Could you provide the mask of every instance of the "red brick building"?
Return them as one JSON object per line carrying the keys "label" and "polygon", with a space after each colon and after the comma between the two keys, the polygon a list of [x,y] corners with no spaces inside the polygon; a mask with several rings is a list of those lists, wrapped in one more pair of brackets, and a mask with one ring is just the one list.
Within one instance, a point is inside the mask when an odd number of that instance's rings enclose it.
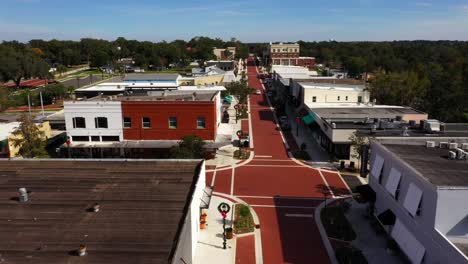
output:
{"label": "red brick building", "polygon": [[132,100],[130,101],[122,101],[123,129],[123,136],[124,140],[179,140],[186,135],[195,134],[204,140],[215,140],[217,129],[217,121],[216,100],[198,101],[140,101]]}
{"label": "red brick building", "polygon": [[194,134],[206,142],[205,149],[216,149],[218,145],[224,143],[224,137],[217,138],[223,108],[219,91],[166,91],[164,92],[152,92],[148,95],[129,95],[99,96],[85,100],[65,102],[65,118],[67,135],[71,140],[70,146],[65,146],[62,155],[73,157],[108,157],[115,158],[119,157],[146,158],[167,157],[167,150],[176,145],[183,137]]}

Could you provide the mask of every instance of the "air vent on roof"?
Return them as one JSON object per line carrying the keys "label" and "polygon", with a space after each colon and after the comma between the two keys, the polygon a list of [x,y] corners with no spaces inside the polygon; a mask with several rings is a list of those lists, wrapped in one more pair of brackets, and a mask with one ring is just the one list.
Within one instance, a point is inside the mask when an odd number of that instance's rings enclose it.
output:
{"label": "air vent on roof", "polygon": [[453,151],[449,151],[449,159],[453,159],[451,160],[456,159],[456,153]]}
{"label": "air vent on roof", "polygon": [[454,149],[458,148],[458,144],[456,143],[450,143],[449,145],[449,149]]}
{"label": "air vent on roof", "polygon": [[86,253],[87,247],[87,246],[83,244],[81,244],[76,252],[78,256],[85,256],[87,252]]}
{"label": "air vent on roof", "polygon": [[429,148],[434,148],[435,146],[435,142],[433,141],[426,141],[426,147]]}
{"label": "air vent on roof", "polygon": [[97,203],[95,203],[92,208],[92,211],[95,212],[99,212],[100,208],[100,205]]}
{"label": "air vent on roof", "polygon": [[456,156],[458,160],[462,160],[467,158],[467,153],[463,150],[459,148],[457,148],[456,151]]}
{"label": "air vent on roof", "polygon": [[29,200],[28,195],[26,188],[19,188],[19,202],[23,203],[28,201]]}
{"label": "air vent on roof", "polygon": [[440,148],[444,148],[447,149],[449,145],[448,142],[440,142],[439,146]]}

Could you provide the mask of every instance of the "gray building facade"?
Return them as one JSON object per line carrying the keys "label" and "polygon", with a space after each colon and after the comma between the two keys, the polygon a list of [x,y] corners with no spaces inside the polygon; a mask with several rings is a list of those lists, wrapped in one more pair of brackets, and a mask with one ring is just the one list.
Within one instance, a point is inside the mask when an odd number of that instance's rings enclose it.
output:
{"label": "gray building facade", "polygon": [[[383,224],[387,233],[396,241],[411,263],[424,263],[429,264],[446,263],[457,264],[468,263],[468,160],[463,157],[450,159],[449,151],[456,151],[447,145],[435,142],[435,148],[429,143],[427,148],[424,144],[413,145],[395,141],[390,143],[371,141],[371,163],[369,179],[369,184],[376,194],[374,213],[379,220],[381,215],[390,211],[396,218],[393,224]],[[462,144],[457,144],[457,148],[463,153]]]}

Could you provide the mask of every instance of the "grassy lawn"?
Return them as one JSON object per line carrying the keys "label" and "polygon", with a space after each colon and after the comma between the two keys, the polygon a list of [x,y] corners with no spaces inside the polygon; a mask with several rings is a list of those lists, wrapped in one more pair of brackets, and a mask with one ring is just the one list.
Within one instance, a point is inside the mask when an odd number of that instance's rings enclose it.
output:
{"label": "grassy lawn", "polygon": [[250,209],[251,208],[246,205],[242,204],[236,204],[235,207],[234,231],[236,234],[240,234],[252,232],[254,231],[255,225]]}
{"label": "grassy lawn", "polygon": [[345,241],[351,241],[355,239],[356,235],[345,215],[344,207],[339,204],[341,203],[336,203],[331,206],[327,206],[327,208],[322,209],[321,214],[321,219],[328,236],[328,237]]}
{"label": "grassy lawn", "polygon": [[[72,74],[60,76],[57,77],[57,80],[65,79],[75,77],[86,77],[92,74],[93,75],[97,75],[101,76],[102,74],[102,72],[98,69],[88,69],[90,70],[85,70],[77,72]],[[104,76],[108,76],[110,74],[104,74]]]}

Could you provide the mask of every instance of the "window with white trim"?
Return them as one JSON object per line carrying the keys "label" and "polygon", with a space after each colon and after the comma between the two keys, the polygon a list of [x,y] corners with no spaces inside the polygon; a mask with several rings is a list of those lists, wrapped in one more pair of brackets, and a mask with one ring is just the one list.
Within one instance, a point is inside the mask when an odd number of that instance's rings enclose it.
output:
{"label": "window with white trim", "polygon": [[142,120],[142,127],[145,128],[151,128],[151,119],[148,117],[143,117]]}
{"label": "window with white trim", "polygon": [[95,128],[108,128],[108,121],[106,117],[96,117],[95,120]]}
{"label": "window with white trim", "polygon": [[72,117],[73,127],[74,128],[86,128],[86,124],[85,119],[84,117],[74,117],[73,119]]}

